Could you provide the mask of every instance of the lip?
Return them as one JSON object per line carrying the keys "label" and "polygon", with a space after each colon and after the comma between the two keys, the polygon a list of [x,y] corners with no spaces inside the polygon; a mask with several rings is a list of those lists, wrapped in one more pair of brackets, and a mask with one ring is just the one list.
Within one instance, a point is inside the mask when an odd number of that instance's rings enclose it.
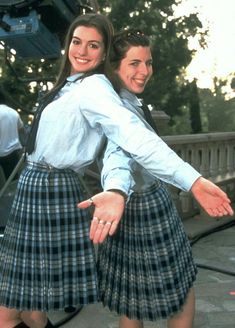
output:
{"label": "lip", "polygon": [[137,84],[142,86],[145,85],[147,80],[145,79],[137,79],[135,78],[134,80],[136,84],[137,82]]}
{"label": "lip", "polygon": [[78,62],[80,64],[85,64],[89,62],[89,60],[88,59],[80,58],[75,58],[76,62]]}

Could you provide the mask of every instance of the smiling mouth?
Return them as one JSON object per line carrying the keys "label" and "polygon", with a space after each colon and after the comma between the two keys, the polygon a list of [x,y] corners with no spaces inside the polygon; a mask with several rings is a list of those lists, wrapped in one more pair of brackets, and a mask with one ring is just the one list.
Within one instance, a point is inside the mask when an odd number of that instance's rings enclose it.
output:
{"label": "smiling mouth", "polygon": [[146,82],[146,80],[134,79],[134,80],[136,83],[137,84],[141,86],[144,86]]}
{"label": "smiling mouth", "polygon": [[89,62],[89,60],[88,59],[74,58],[77,60],[75,61],[81,64],[85,64]]}

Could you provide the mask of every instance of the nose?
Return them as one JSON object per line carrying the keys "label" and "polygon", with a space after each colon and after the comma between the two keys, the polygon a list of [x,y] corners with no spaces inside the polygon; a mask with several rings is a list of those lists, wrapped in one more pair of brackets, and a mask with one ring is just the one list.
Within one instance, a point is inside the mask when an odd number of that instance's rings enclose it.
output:
{"label": "nose", "polygon": [[81,44],[78,49],[78,52],[80,56],[85,56],[87,53],[87,48],[85,44]]}
{"label": "nose", "polygon": [[145,75],[145,76],[150,74],[149,67],[144,63],[143,63],[139,66],[140,72],[141,74]]}

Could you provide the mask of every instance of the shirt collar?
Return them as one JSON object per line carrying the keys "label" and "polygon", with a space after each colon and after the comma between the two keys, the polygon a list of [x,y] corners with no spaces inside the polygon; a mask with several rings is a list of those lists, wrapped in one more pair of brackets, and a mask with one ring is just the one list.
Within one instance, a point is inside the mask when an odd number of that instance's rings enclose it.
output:
{"label": "shirt collar", "polygon": [[126,89],[121,89],[120,92],[120,97],[124,99],[126,99],[135,106],[137,106],[141,107],[142,105],[141,100],[138,98],[137,97],[134,93],[132,93]]}
{"label": "shirt collar", "polygon": [[74,82],[80,77],[84,74],[82,73],[78,73],[67,77],[67,81],[70,82]]}

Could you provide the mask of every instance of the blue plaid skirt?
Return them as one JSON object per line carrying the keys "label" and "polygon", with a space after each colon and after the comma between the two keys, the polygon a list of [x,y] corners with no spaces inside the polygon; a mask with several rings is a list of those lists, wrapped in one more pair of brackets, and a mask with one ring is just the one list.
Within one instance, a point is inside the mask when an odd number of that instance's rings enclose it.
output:
{"label": "blue plaid skirt", "polygon": [[180,218],[166,188],[163,183],[159,182],[151,187],[147,191],[133,194],[126,208],[124,216],[120,223],[119,229],[113,237],[109,237],[98,249],[98,269],[100,296],[103,305],[120,315],[125,315],[131,319],[148,320],[152,321],[162,318],[168,318],[180,311],[196,278],[197,269],[193,261],[191,248]]}
{"label": "blue plaid skirt", "polygon": [[41,311],[62,310],[68,306],[74,306],[96,302],[98,297],[98,287],[94,248],[89,238],[89,231],[91,216],[87,210],[80,210],[75,205],[84,198],[79,182],[78,175],[71,170],[50,169],[38,164],[28,164],[22,173],[20,177],[16,194],[1,244],[0,253],[0,305],[21,310],[37,310]]}

